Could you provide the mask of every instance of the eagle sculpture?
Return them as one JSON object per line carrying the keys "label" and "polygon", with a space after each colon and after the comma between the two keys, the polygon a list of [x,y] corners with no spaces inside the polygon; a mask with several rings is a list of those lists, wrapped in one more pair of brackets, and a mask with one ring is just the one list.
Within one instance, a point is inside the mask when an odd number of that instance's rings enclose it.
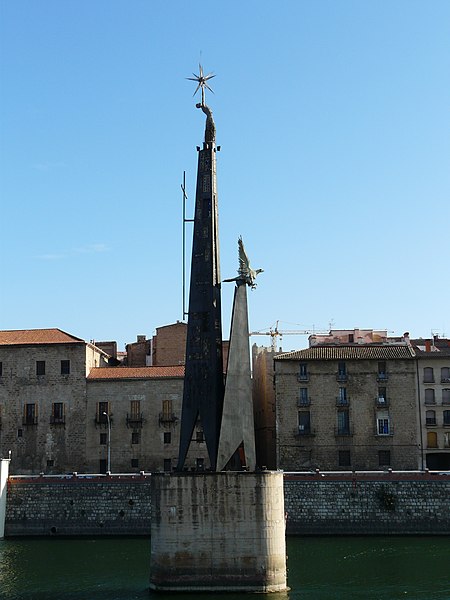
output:
{"label": "eagle sculpture", "polygon": [[236,281],[237,285],[248,284],[252,289],[256,289],[256,285],[255,281],[258,274],[264,271],[260,269],[255,270],[251,268],[249,260],[245,250],[244,246],[241,235],[238,240],[239,259],[239,263],[238,276],[234,278],[229,279],[225,279],[224,282],[229,282]]}

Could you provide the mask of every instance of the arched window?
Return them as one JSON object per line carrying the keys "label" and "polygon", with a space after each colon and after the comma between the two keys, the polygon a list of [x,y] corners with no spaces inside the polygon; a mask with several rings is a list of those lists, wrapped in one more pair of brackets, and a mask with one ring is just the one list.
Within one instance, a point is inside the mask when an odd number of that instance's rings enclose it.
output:
{"label": "arched window", "polygon": [[443,425],[446,426],[450,425],[450,410],[444,410],[443,413]]}
{"label": "arched window", "polygon": [[435,404],[435,390],[432,388],[429,388],[425,389],[425,404]]}
{"label": "arched window", "polygon": [[434,410],[427,410],[426,413],[426,425],[436,425],[436,414]]}
{"label": "arched window", "polygon": [[437,433],[433,431],[429,431],[428,433],[427,431],[427,447],[430,448],[437,448]]}
{"label": "arched window", "polygon": [[434,372],[432,367],[425,367],[424,370],[424,383],[434,383]]}

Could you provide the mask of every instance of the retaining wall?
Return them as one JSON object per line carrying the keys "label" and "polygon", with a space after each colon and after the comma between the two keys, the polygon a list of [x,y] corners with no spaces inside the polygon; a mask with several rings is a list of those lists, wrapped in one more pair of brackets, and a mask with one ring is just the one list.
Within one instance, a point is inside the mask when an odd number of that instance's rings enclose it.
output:
{"label": "retaining wall", "polygon": [[[443,474],[422,472],[400,473],[367,473],[288,473],[284,474],[284,497],[288,535],[311,535],[332,534],[341,535],[364,534],[418,534],[450,535],[450,473]],[[5,536],[90,535],[151,535],[151,474],[131,476],[10,477],[8,483]]]}

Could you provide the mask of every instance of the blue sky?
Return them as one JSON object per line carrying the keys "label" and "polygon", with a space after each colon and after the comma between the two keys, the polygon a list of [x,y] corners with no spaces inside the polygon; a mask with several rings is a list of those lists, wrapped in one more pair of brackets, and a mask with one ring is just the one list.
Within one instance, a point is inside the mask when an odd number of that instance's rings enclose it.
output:
{"label": "blue sky", "polygon": [[[449,271],[450,193],[450,3],[446,1],[234,1],[205,3],[180,1],[55,0],[0,2],[0,137],[1,250],[0,329],[58,327],[85,339],[116,339],[121,349],[138,334],[151,335],[156,327],[182,319],[181,179],[186,170],[189,213],[194,203],[197,147],[203,140],[204,117],[195,107],[194,84],[185,78],[198,71],[198,62],[217,75],[211,82],[215,94],[206,95],[217,125],[221,260],[222,278],[235,276],[237,265],[237,237],[242,235],[253,265],[264,268],[256,290],[249,293],[250,329],[263,330],[280,321],[279,329],[344,328],[385,328],[397,334],[428,337],[431,330],[450,335],[450,275]],[[223,331],[228,337],[233,285],[223,284]],[[283,339],[284,350],[305,346],[307,338],[291,336]],[[256,336],[252,341],[268,344],[270,339]]]}

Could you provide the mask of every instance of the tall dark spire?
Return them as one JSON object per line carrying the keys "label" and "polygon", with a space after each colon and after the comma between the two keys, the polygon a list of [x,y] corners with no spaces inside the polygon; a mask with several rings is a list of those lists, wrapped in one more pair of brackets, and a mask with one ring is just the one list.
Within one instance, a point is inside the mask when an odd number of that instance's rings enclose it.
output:
{"label": "tall dark spire", "polygon": [[213,75],[204,76],[200,65],[200,74],[194,76],[202,95],[202,102],[196,105],[206,114],[205,138],[201,149],[198,154],[198,164],[191,269],[184,387],[178,470],[183,469],[195,425],[199,417],[202,425],[209,456],[211,469],[215,470],[216,466],[224,397],[221,309],[221,281],[220,277],[216,164],[215,126],[211,110],[205,103],[205,88],[212,91],[207,82]]}

